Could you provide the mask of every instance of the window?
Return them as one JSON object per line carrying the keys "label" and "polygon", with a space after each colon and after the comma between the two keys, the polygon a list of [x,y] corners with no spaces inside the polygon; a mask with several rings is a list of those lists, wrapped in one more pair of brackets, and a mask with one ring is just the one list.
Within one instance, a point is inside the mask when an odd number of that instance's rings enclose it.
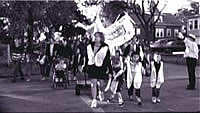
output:
{"label": "window", "polygon": [[164,29],[162,28],[156,28],[156,35],[157,39],[159,37],[164,37]]}
{"label": "window", "polygon": [[194,29],[198,29],[198,20],[195,20],[194,23]]}
{"label": "window", "polygon": [[193,28],[193,22],[191,21],[189,21],[189,27],[191,31]]}
{"label": "window", "polygon": [[140,35],[140,28],[135,29],[137,30],[136,33],[138,35]]}
{"label": "window", "polygon": [[177,37],[179,32],[179,30],[178,29],[174,29],[174,37]]}
{"label": "window", "polygon": [[167,36],[170,37],[171,37],[171,29],[167,29],[166,33],[167,31]]}

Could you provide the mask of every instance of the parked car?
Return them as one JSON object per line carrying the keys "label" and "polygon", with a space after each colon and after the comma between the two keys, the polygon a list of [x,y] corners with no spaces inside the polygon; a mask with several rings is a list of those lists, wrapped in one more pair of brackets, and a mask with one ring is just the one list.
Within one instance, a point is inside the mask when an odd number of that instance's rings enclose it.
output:
{"label": "parked car", "polygon": [[185,50],[185,46],[184,42],[178,39],[162,39],[155,41],[156,42],[150,44],[150,46],[153,51],[157,51],[161,52],[170,53],[177,51],[183,51]]}

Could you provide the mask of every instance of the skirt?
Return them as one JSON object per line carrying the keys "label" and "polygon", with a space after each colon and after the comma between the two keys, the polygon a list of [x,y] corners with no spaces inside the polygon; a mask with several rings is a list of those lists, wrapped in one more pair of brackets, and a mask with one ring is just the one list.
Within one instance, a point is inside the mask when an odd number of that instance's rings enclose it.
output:
{"label": "skirt", "polygon": [[91,79],[96,79],[107,80],[108,79],[108,75],[106,73],[106,68],[102,67],[98,67],[94,65],[88,65],[87,71],[88,75],[88,78]]}

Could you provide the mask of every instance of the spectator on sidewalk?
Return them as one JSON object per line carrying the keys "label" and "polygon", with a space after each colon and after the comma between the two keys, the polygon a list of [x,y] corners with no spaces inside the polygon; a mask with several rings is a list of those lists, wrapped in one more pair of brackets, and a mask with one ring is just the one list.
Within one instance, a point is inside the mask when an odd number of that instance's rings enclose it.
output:
{"label": "spectator on sidewalk", "polygon": [[161,85],[164,83],[164,79],[163,66],[163,62],[161,60],[161,55],[158,53],[154,53],[153,60],[151,63],[151,72],[150,81],[150,85],[152,89],[152,101],[155,105],[155,103],[160,103],[160,99],[159,97]]}
{"label": "spectator on sidewalk", "polygon": [[191,34],[187,35],[183,29],[182,34],[180,31],[179,36],[179,38],[183,40],[185,44],[186,48],[185,51],[184,56],[186,59],[188,73],[189,79],[189,83],[186,88],[186,89],[190,90],[194,90],[195,88],[196,81],[195,70],[197,64],[198,56],[198,47],[196,41],[195,43],[196,39],[195,35]]}
{"label": "spectator on sidewalk", "polygon": [[23,73],[21,65],[24,60],[25,56],[24,49],[22,42],[22,38],[21,40],[18,36],[18,38],[14,39],[14,43],[11,49],[12,55],[12,57],[11,57],[14,64],[14,68],[13,79],[11,82],[16,82],[17,74],[19,73],[21,77],[21,80],[24,80],[24,73]]}
{"label": "spectator on sidewalk", "polygon": [[45,80],[46,78],[46,72],[45,74],[46,70],[45,65],[47,65],[47,58],[45,54],[45,42],[41,42],[40,45],[40,50],[39,55],[37,59],[38,65],[39,63],[40,71],[41,76],[42,74],[42,79],[40,80]]}
{"label": "spectator on sidewalk", "polygon": [[[55,59],[57,52],[58,48],[58,44],[56,44],[54,39],[52,38],[50,38],[50,42],[51,43],[47,44],[46,48],[47,46],[46,50],[47,64],[45,67],[46,73],[45,71],[46,77],[49,77],[51,72],[52,64],[54,59]],[[42,78],[42,80],[45,80],[47,78]]]}

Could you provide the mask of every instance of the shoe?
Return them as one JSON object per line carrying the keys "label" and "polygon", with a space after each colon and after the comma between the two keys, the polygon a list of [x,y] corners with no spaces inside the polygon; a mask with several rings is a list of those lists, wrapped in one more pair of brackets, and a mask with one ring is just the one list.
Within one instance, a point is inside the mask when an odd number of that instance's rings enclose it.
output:
{"label": "shoe", "polygon": [[129,96],[129,100],[132,101],[133,101],[133,96],[131,96],[133,95]]}
{"label": "shoe", "polygon": [[91,108],[96,108],[97,106],[97,100],[93,99],[91,104]]}
{"label": "shoe", "polygon": [[161,101],[157,96],[156,101],[158,103],[162,102]]}
{"label": "shoe", "polygon": [[136,96],[136,99],[138,103],[136,104],[141,105],[142,105],[142,102],[140,97]]}
{"label": "shoe", "polygon": [[43,76],[41,80],[43,81],[46,80],[45,76],[44,78]]}
{"label": "shoe", "polygon": [[114,98],[111,97],[108,99],[107,100],[108,103],[112,103]]}
{"label": "shoe", "polygon": [[102,102],[104,100],[104,96],[103,92],[99,91],[99,96],[98,96],[100,101]]}
{"label": "shoe", "polygon": [[28,82],[30,82],[31,79],[29,78],[25,80]]}
{"label": "shoe", "polygon": [[124,102],[120,103],[119,102],[119,107],[124,107]]}
{"label": "shoe", "polygon": [[152,97],[152,103],[155,104],[156,102],[156,97]]}
{"label": "shoe", "polygon": [[142,104],[142,102],[138,102],[138,105],[141,106]]}
{"label": "shoe", "polygon": [[196,88],[189,85],[187,85],[186,89],[189,90],[195,90]]}

